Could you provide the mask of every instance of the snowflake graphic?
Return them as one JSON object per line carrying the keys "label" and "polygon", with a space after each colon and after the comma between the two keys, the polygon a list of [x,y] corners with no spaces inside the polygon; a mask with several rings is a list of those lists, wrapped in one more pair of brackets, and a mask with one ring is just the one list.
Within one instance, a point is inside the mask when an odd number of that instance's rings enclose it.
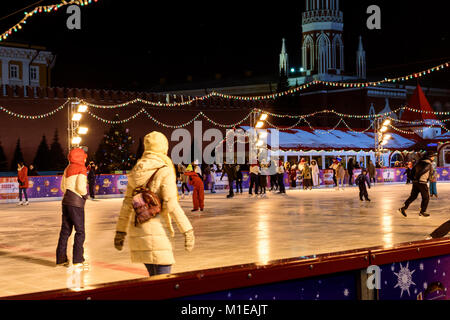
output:
{"label": "snowflake graphic", "polygon": [[404,291],[407,291],[410,297],[410,293],[409,289],[412,285],[416,285],[412,280],[412,274],[416,271],[414,270],[409,270],[409,263],[408,261],[405,267],[403,267],[400,262],[400,271],[397,273],[393,272],[397,277],[398,282],[396,286],[393,288],[400,287],[401,291],[400,298],[402,297]]}

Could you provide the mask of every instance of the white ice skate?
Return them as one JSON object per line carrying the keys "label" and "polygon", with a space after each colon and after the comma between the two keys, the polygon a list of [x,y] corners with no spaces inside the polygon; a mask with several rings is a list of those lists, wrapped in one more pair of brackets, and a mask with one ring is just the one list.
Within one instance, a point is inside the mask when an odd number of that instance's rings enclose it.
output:
{"label": "white ice skate", "polygon": [[26,206],[29,205],[29,201],[26,201],[22,204]]}
{"label": "white ice skate", "polygon": [[17,206],[19,206],[23,205],[23,201],[19,201],[17,204]]}

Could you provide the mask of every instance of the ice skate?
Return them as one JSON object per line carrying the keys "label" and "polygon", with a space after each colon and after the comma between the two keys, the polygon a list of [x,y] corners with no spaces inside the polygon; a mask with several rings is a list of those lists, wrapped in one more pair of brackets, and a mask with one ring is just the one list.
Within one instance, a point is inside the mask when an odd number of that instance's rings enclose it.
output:
{"label": "ice skate", "polygon": [[405,217],[407,217],[406,210],[403,206],[402,208],[398,209],[398,213],[399,212]]}
{"label": "ice skate", "polygon": [[424,217],[430,217],[430,214],[429,214],[425,212],[422,212],[422,210],[419,214],[419,216]]}
{"label": "ice skate", "polygon": [[83,271],[88,271],[90,266],[88,265],[90,264],[85,261],[81,263],[79,263],[73,264],[73,268],[76,270]]}
{"label": "ice skate", "polygon": [[29,205],[29,201],[26,201],[22,204],[26,206]]}
{"label": "ice skate", "polygon": [[56,264],[56,267],[63,267],[68,268],[70,265],[69,261],[67,261],[62,263]]}
{"label": "ice skate", "polygon": [[23,205],[23,201],[19,201],[17,204],[17,206],[19,206]]}

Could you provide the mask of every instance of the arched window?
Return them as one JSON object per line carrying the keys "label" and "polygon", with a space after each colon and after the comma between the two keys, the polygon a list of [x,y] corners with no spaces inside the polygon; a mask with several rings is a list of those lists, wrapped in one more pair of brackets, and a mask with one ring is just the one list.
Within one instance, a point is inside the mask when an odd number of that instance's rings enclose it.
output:
{"label": "arched window", "polygon": [[333,39],[333,67],[337,70],[343,70],[343,45],[342,40],[340,35],[336,35]]}
{"label": "arched window", "polygon": [[318,53],[319,68],[319,73],[327,73],[329,68],[330,68],[330,41],[328,37],[323,33],[319,36],[319,37],[317,41]]}
{"label": "arched window", "polygon": [[311,36],[307,36],[304,42],[303,52],[304,54],[304,63],[306,70],[313,70],[314,68],[314,44],[312,39]]}

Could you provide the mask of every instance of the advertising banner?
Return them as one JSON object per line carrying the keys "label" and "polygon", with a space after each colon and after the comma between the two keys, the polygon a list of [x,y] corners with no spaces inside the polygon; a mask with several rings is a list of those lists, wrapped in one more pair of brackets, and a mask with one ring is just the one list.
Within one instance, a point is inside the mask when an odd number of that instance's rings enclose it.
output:
{"label": "advertising banner", "polygon": [[[29,198],[54,198],[62,197],[63,194],[60,188],[61,176],[34,176],[29,178],[29,186],[27,193]],[[127,183],[127,176],[124,174],[113,174],[109,175],[97,175],[95,189],[97,195],[120,195],[126,193]],[[405,168],[386,168],[384,169],[376,169],[376,179],[377,183],[406,183]],[[0,177],[0,201],[7,202],[18,198],[19,186],[17,181],[17,177]],[[333,175],[333,170],[326,170],[321,170],[319,174],[319,181],[321,186],[334,186]],[[215,173],[215,182],[217,190],[228,190],[228,179],[226,173],[220,181],[221,173]],[[446,167],[436,169],[438,176],[438,181],[450,181],[450,168]],[[243,172],[243,188],[249,188],[250,180],[250,176],[248,172]],[[289,186],[289,178],[287,173],[284,173],[284,182],[285,186]],[[355,178],[361,173],[361,169],[355,169],[353,173]],[[205,187],[208,191],[211,187],[211,183],[205,183]],[[270,189],[270,176],[267,176],[267,185]],[[348,184],[348,175],[344,181]]]}
{"label": "advertising banner", "polygon": [[417,260],[407,261],[380,266],[381,270],[381,288],[379,292],[379,300],[449,300],[450,298],[448,289],[450,288],[450,256],[448,256],[435,257]]}

